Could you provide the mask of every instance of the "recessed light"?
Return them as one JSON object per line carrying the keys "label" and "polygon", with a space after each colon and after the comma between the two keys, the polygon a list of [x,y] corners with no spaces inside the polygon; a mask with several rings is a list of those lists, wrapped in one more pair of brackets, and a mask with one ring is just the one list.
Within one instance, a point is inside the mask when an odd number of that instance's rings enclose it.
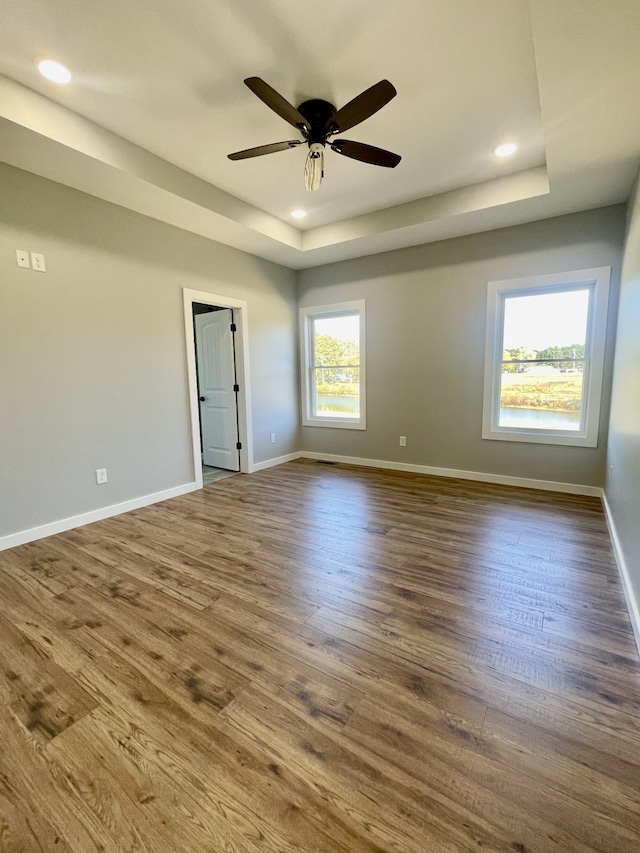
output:
{"label": "recessed light", "polygon": [[493,152],[497,157],[507,157],[513,154],[517,149],[517,144],[510,142],[499,144],[494,147]]}
{"label": "recessed light", "polygon": [[51,81],[60,84],[65,84],[71,81],[72,75],[69,69],[61,63],[53,60],[46,59],[38,62],[37,67],[42,76]]}
{"label": "recessed light", "polygon": [[291,212],[291,216],[296,219],[301,219],[305,217],[307,215],[305,210],[300,209],[296,209],[292,211]]}

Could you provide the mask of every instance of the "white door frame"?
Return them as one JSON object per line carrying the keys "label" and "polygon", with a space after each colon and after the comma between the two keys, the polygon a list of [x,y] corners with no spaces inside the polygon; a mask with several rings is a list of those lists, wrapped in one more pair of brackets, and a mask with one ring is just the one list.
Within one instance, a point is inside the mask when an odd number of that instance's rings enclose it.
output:
{"label": "white door frame", "polygon": [[190,418],[191,424],[194,479],[197,488],[203,487],[202,465],[202,453],[200,433],[200,417],[198,397],[195,342],[193,327],[193,303],[199,303],[233,309],[236,327],[235,340],[236,374],[240,390],[237,395],[238,405],[239,440],[242,446],[240,450],[240,473],[250,473],[253,468],[253,450],[250,383],[249,376],[248,317],[247,302],[231,297],[183,288],[184,317]]}

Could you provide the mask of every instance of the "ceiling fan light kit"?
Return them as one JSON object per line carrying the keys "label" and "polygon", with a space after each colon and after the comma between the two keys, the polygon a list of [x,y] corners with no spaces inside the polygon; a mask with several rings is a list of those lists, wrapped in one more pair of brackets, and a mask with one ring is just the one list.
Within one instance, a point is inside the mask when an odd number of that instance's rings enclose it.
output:
{"label": "ceiling fan light kit", "polygon": [[314,191],[319,189],[324,175],[324,146],[320,143],[312,143],[309,147],[309,152],[305,161],[304,180],[306,191]]}
{"label": "ceiling fan light kit", "polygon": [[309,150],[305,163],[304,177],[306,191],[313,191],[319,189],[324,173],[324,151],[328,141],[331,150],[341,155],[373,165],[394,168],[401,160],[400,155],[366,144],[344,139],[330,140],[335,134],[343,132],[367,119],[390,101],[397,93],[390,81],[383,80],[363,92],[339,110],[327,101],[316,99],[307,100],[296,108],[264,81],[256,77],[249,77],[244,82],[264,103],[286,121],[298,129],[303,136],[303,140],[290,140],[238,151],[228,155],[230,160],[240,160],[277,152],[296,147],[306,141]]}

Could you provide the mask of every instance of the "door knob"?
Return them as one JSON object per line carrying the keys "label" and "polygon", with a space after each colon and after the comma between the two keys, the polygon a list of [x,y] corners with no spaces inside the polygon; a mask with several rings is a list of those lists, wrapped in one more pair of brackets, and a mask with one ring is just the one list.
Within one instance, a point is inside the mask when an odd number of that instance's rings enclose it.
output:
{"label": "door knob", "polygon": [[199,399],[201,402],[205,401],[206,398],[204,396],[200,396]]}

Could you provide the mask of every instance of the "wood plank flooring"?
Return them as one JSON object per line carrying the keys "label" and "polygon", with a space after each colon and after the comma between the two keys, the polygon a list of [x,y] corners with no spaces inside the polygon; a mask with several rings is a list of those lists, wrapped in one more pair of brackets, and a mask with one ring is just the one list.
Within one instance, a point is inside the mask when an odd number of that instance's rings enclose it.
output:
{"label": "wood plank flooring", "polygon": [[638,853],[640,849],[640,667],[599,500],[423,476],[298,461],[252,475],[231,477],[189,495],[4,552],[0,558],[0,849],[4,853],[385,853]]}

